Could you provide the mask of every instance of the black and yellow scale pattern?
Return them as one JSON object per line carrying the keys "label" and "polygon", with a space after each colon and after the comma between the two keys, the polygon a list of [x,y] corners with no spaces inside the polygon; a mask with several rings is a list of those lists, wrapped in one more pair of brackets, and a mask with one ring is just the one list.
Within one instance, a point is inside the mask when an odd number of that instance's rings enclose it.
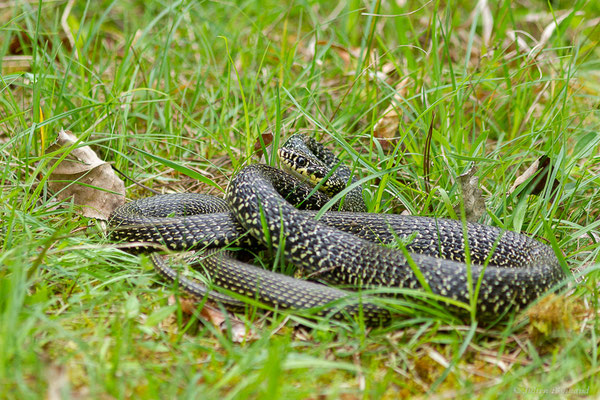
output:
{"label": "black and yellow scale pattern", "polygon": [[[476,284],[481,281],[475,304],[477,318],[494,319],[523,308],[563,279],[565,275],[552,249],[524,235],[484,225],[445,219],[345,211],[325,213],[317,222],[314,211],[297,210],[294,205],[320,209],[330,198],[319,191],[306,200],[313,190],[311,186],[278,169],[260,164],[245,166],[231,179],[225,201],[200,195],[166,195],[130,203],[115,212],[111,221],[113,239],[146,242],[157,242],[172,250],[219,248],[231,244],[254,247],[265,246],[280,250],[286,259],[321,281],[336,285],[365,288],[416,289],[426,287],[434,294],[468,304],[473,297]],[[290,309],[320,308],[319,314],[337,318],[362,312],[367,323],[374,325],[384,323],[390,319],[389,312],[366,301],[345,303],[352,295],[345,291],[281,275],[235,260],[229,252],[211,251],[200,264],[215,285],[274,307]],[[355,182],[346,169],[315,140],[296,135],[278,152],[283,164],[289,167],[301,166],[295,171],[308,180],[329,187],[334,184]],[[203,284],[180,277],[164,262],[153,257],[160,273],[170,279],[178,279],[183,289],[197,296],[208,296],[232,308],[241,308],[243,302],[209,292]],[[329,172],[315,172],[301,160],[295,149],[302,146],[298,139],[308,146],[311,153],[327,152],[325,167],[339,169],[342,175],[332,179]],[[363,197],[355,190],[340,206],[352,209]],[[405,240],[404,251],[382,245]],[[470,271],[466,263],[465,235],[468,239]],[[190,211],[212,213],[189,216]],[[338,301],[338,307],[331,308],[326,305]],[[464,309],[452,306],[452,310],[463,313]]]}

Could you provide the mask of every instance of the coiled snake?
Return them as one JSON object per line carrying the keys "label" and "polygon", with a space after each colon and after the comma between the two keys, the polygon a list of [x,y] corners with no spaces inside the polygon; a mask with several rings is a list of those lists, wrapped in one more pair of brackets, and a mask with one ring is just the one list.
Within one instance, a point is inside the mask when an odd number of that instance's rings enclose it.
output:
{"label": "coiled snake", "polygon": [[[235,260],[230,252],[215,250],[233,244],[244,247],[268,246],[289,261],[320,280],[336,285],[363,288],[390,288],[391,292],[407,293],[406,289],[423,289],[453,311],[463,315],[471,303],[479,319],[495,319],[524,307],[564,278],[564,274],[552,249],[524,235],[490,226],[446,219],[346,211],[328,211],[316,221],[314,211],[297,210],[293,205],[311,209],[322,207],[336,191],[342,190],[349,181],[357,187],[346,196],[340,209],[363,210],[362,195],[348,169],[342,166],[334,155],[313,139],[294,134],[278,152],[282,163],[306,180],[322,187],[320,191],[283,171],[266,165],[256,164],[245,166],[230,181],[224,200],[205,195],[186,194],[157,196],[126,204],[114,212],[110,221],[112,239],[160,243],[172,250],[204,249],[201,266],[215,285],[278,309],[297,309],[316,308],[318,314],[337,318],[362,314],[366,323],[376,325],[387,322],[390,317],[389,311],[347,291],[282,275]],[[243,308],[245,302],[217,291],[209,291],[203,283],[178,274],[160,256],[152,255],[157,271],[167,278],[177,281],[184,290],[196,296],[206,296],[233,309]],[[400,249],[380,245],[400,242]]]}

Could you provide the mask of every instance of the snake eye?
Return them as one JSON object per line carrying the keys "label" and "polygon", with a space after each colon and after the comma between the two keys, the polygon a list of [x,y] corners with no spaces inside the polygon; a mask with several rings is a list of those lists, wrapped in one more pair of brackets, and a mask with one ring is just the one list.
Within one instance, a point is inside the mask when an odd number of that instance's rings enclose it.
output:
{"label": "snake eye", "polygon": [[298,156],[296,159],[296,161],[297,167],[301,167],[299,168],[305,167],[307,166],[307,162],[308,163],[306,158],[302,156]]}

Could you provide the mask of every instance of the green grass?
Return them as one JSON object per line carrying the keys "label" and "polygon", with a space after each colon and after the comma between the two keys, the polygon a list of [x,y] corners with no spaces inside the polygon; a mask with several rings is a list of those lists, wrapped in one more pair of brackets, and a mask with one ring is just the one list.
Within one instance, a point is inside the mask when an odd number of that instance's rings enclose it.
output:
{"label": "green grass", "polygon": [[[597,395],[600,388],[598,288],[600,241],[600,118],[600,54],[597,21],[600,9],[596,2],[489,2],[493,23],[488,44],[481,39],[489,24],[474,2],[379,2],[249,1],[239,2],[76,2],[67,16],[65,2],[3,4],[0,47],[2,70],[0,82],[0,240],[0,398],[331,398],[398,398],[436,393],[441,398],[474,396],[484,398]],[[255,340],[239,344],[196,314],[191,316],[167,299],[177,290],[155,275],[147,258],[129,255],[115,248],[103,235],[101,223],[79,216],[77,204],[58,203],[46,184],[52,160],[43,152],[61,128],[70,130],[121,171],[159,191],[196,191],[220,194],[234,172],[246,163],[259,161],[255,146],[261,134],[273,134],[276,143],[294,132],[305,132],[329,143],[365,182],[368,210],[454,218],[461,199],[457,178],[475,164],[488,211],[479,221],[528,234],[552,244],[575,277],[567,291],[491,329],[459,323],[443,315],[413,313],[395,319],[389,327],[366,332],[355,323],[317,323],[315,329],[295,328],[291,321],[279,329],[284,316],[242,318],[254,332]],[[551,158],[551,173],[540,195],[507,194],[517,177],[542,154]],[[375,127],[392,101],[400,120],[390,147],[374,138]],[[160,161],[162,157],[206,177],[197,181]],[[541,47],[535,47],[552,20],[561,22]],[[130,199],[150,195],[132,184],[128,189]],[[15,56],[25,56],[25,66],[15,67]],[[522,42],[510,40],[516,30]],[[406,78],[406,89],[394,89]]]}

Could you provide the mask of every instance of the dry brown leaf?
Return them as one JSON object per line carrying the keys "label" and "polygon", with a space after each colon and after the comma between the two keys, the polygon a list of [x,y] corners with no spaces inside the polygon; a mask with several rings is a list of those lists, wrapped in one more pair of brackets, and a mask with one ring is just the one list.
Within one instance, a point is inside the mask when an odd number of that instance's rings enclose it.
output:
{"label": "dry brown leaf", "polygon": [[[335,44],[328,42],[330,41],[321,40],[317,41],[313,38],[308,44],[305,50],[305,53],[308,59],[311,60],[315,57],[315,51],[317,46],[328,46],[335,51],[338,55],[343,61],[346,66],[350,65],[352,61],[352,58],[357,59],[360,55],[360,47],[346,48],[342,46]],[[321,60],[317,60],[317,64],[321,64]]]}
{"label": "dry brown leaf", "polygon": [[398,132],[399,120],[399,116],[396,110],[392,104],[384,112],[384,113],[380,120],[375,124],[374,129],[374,137],[377,138],[384,148],[388,148],[391,146],[391,142],[395,137]]}
{"label": "dry brown leaf", "polygon": [[[467,221],[472,222],[478,221],[485,213],[486,210],[485,203],[481,189],[479,187],[478,177],[475,175],[478,167],[474,166],[465,173],[458,176],[458,181],[461,188],[462,198],[463,206],[464,204],[465,217]],[[460,215],[460,204],[454,208],[457,215]]]}
{"label": "dry brown leaf", "polygon": [[386,62],[388,63],[383,64],[381,68],[381,72],[385,74],[386,76],[391,74],[395,72],[396,70],[396,65],[390,62]]}
{"label": "dry brown leaf", "polygon": [[[522,185],[534,176],[537,176],[527,183],[528,190],[526,190],[529,194],[538,195],[546,188],[546,182],[548,178],[548,174],[551,170],[551,160],[547,155],[543,155],[533,163],[531,165],[525,172],[516,178],[508,193],[510,196],[518,187]],[[559,182],[556,178],[552,183],[553,189],[557,187]]]}
{"label": "dry brown leaf", "polygon": [[383,148],[388,148],[393,145],[392,141],[396,138],[397,133],[401,116],[397,107],[397,104],[403,102],[408,90],[409,77],[406,77],[399,82],[396,86],[396,91],[397,91],[389,105],[382,114],[382,116],[374,126],[374,137],[378,139]]}
{"label": "dry brown leaf", "polygon": [[230,315],[225,314],[219,309],[205,303],[201,311],[201,315],[209,321],[222,332],[226,332],[229,327],[231,334],[231,340],[236,343],[245,342],[252,339],[254,336],[251,330],[247,330],[245,324],[238,319]]}
{"label": "dry brown leaf", "polygon": [[[50,190],[57,194],[58,199],[62,201],[69,198],[73,198],[75,204],[81,205],[81,212],[84,216],[106,220],[114,209],[123,204],[125,200],[125,187],[123,181],[117,177],[109,164],[101,160],[89,146],[75,147],[70,152],[51,173],[48,181]],[[47,153],[55,152],[63,148],[68,148],[77,142],[78,138],[69,131],[61,130],[55,142],[47,148]],[[53,166],[59,159],[62,153],[53,160]]]}
{"label": "dry brown leaf", "polygon": [[[222,332],[226,332],[229,327],[231,330],[231,340],[234,342],[239,343],[247,341],[255,337],[252,330],[247,330],[245,324],[234,316],[225,312],[211,304],[205,303],[200,311],[200,315],[205,319],[211,323]],[[181,311],[185,314],[192,315],[197,311],[197,300],[185,298],[180,298],[179,303],[181,307]],[[171,305],[176,303],[175,297],[173,295],[168,298],[168,304]]]}
{"label": "dry brown leaf", "polygon": [[209,321],[215,326],[220,328],[225,321],[230,317],[217,308],[205,303],[200,313],[203,317]]}
{"label": "dry brown leaf", "polygon": [[[236,343],[247,342],[254,339],[255,335],[253,334],[252,330],[247,330],[245,325],[241,321],[237,320],[232,320],[231,331],[231,340]],[[221,328],[224,329],[224,327]]]}
{"label": "dry brown leaf", "polygon": [[[179,302],[181,309],[182,313],[187,315],[191,315],[195,314],[197,301],[194,300],[189,298],[179,298]],[[168,305],[172,305],[176,304],[176,300],[174,295],[170,295],[168,299]]]}
{"label": "dry brown leaf", "polygon": [[269,132],[265,133],[263,133],[259,139],[257,136],[257,139],[254,145],[254,150],[260,158],[263,154],[263,145],[264,143],[264,148],[268,148],[268,146],[272,143],[273,139],[273,134]]}

